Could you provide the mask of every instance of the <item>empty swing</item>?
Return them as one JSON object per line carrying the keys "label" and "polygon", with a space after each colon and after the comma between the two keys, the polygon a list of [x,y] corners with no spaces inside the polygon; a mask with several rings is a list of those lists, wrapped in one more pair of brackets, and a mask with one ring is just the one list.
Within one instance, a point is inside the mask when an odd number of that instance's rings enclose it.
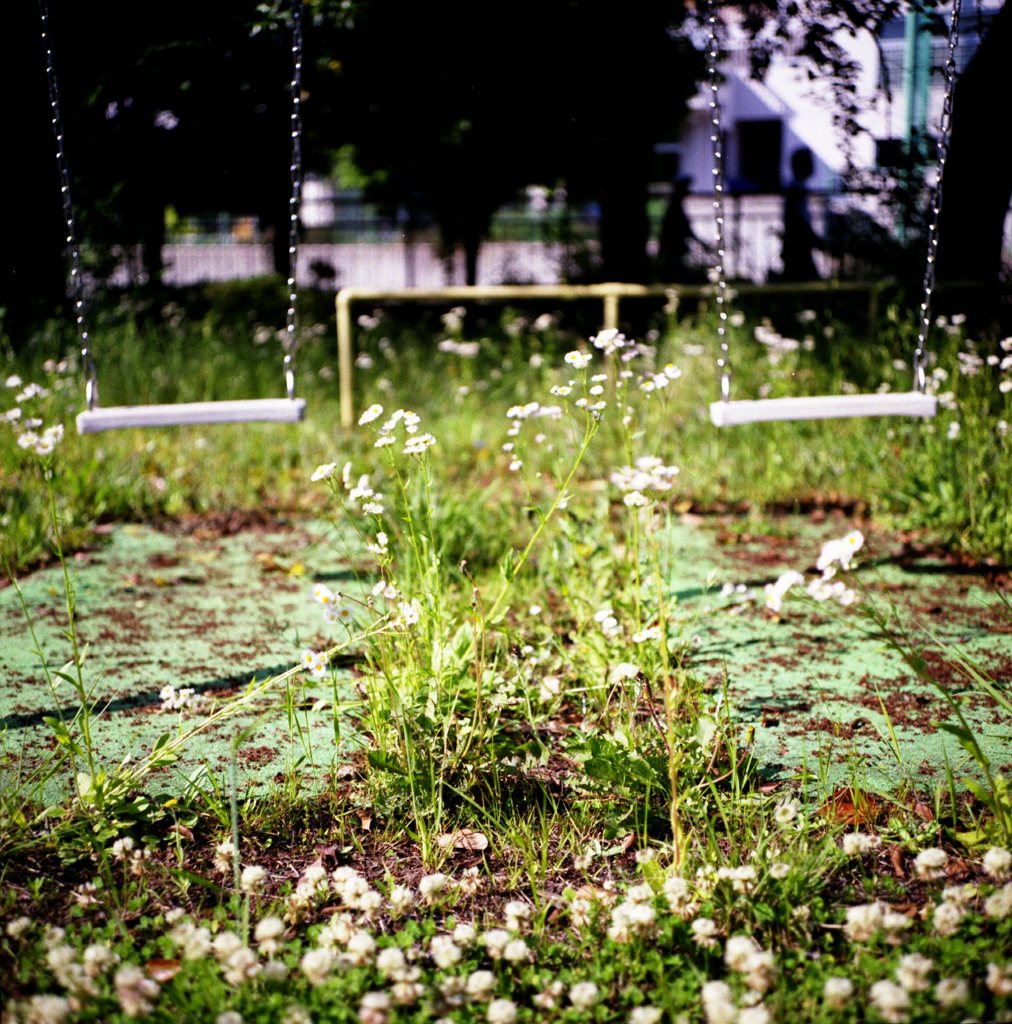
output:
{"label": "empty swing", "polygon": [[76,235],[74,210],[71,199],[69,171],[64,146],[64,128],[60,110],[58,85],[50,36],[47,0],[40,0],[43,41],[66,231],[69,267],[69,284],[80,340],[85,382],[86,407],[76,418],[78,433],[87,434],[117,429],[252,422],[299,422],[305,417],[305,400],[295,396],[298,220],[302,187],[301,120],[302,26],[302,1],[293,0],[292,73],[290,88],[292,108],[290,118],[291,156],[290,163],[288,304],[283,342],[283,370],[286,398],[205,401],[182,403],[102,407],[99,402],[98,376],[86,319],[85,293],[81,268],[80,248]]}
{"label": "empty swing", "polygon": [[961,0],[954,0],[948,34],[948,51],[945,66],[945,90],[937,147],[937,175],[932,194],[926,260],[917,344],[913,356],[912,391],[896,393],[845,394],[748,400],[731,400],[732,371],[727,334],[728,320],[727,286],[724,263],[724,180],[721,111],[718,94],[718,62],[717,19],[712,7],[708,5],[709,44],[707,50],[707,68],[710,97],[713,191],[715,219],[717,331],[720,351],[717,362],[720,379],[720,400],[709,405],[711,422],[717,426],[795,420],[897,416],[928,418],[937,415],[937,399],[927,391],[925,346],[930,327],[930,310],[935,281],[935,267],[942,184],[949,142]]}

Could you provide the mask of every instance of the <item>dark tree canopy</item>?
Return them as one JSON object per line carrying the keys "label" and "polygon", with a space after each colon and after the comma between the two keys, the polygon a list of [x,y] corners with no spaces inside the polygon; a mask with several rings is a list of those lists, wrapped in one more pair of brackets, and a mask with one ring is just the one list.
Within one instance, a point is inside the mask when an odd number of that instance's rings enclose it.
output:
{"label": "dark tree canopy", "polygon": [[646,168],[653,142],[682,115],[701,67],[697,53],[670,33],[685,14],[680,7],[654,0],[624,7],[567,0],[520,0],[508,5],[439,0],[424,5],[408,0],[375,0],[356,4],[353,24],[336,39],[341,63],[339,117],[361,168],[372,177],[372,195],[395,203],[422,196],[441,228],[445,245],[465,248],[472,280],[477,247],[495,211],[526,184],[565,181],[571,193],[602,203],[606,276],[636,279],[644,273]]}
{"label": "dark tree canopy", "polygon": [[[647,237],[646,200],[652,145],[675,131],[703,69],[701,56],[680,29],[697,16],[685,4],[654,0],[633,4],[581,0],[518,0],[508,5],[459,0],[306,0],[305,149],[309,165],[326,170],[337,147],[351,144],[372,196],[392,207],[423,207],[437,220],[446,248],[463,247],[473,281],[478,249],[496,210],[528,183],[564,184],[571,201],[598,203],[603,278],[643,280]],[[151,277],[156,280],[166,205],[186,214],[217,210],[254,214],[275,227],[277,265],[284,270],[288,188],[289,10],[284,0],[182,0],[166,6],[105,0],[99,5],[49,0],[73,182],[82,232],[92,240],[141,245]],[[0,246],[0,306],[7,307],[9,327],[35,307],[49,309],[62,292],[62,228],[37,7],[27,2],[11,5],[2,40],[6,98],[2,128],[7,145],[9,178]],[[853,72],[834,33],[875,28],[902,9],[898,0],[760,0],[731,5],[754,40],[751,55],[760,74],[773,51],[784,48],[834,85],[843,135],[855,125]],[[952,185],[941,249],[971,251],[970,235],[958,238],[960,224],[989,224],[987,238],[999,230],[1008,201],[1009,160],[995,153],[989,160],[987,200],[976,219],[965,208],[979,197],[959,168],[976,143],[996,138],[991,126],[973,115],[989,106],[978,97],[1007,86],[999,56],[1008,50],[1008,13],[1003,12],[959,92],[952,149]]]}

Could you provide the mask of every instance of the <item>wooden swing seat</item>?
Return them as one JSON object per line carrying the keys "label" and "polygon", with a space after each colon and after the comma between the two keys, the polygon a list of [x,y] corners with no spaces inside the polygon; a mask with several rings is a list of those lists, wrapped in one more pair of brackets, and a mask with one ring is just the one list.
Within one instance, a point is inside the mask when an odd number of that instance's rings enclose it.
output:
{"label": "wooden swing seat", "polygon": [[772,399],[729,401],[717,401],[710,404],[710,417],[713,424],[719,427],[757,422],[770,422],[794,420],[901,416],[929,418],[937,414],[937,400],[935,396],[911,390],[911,392],[776,398]]}
{"label": "wooden swing seat", "polygon": [[76,419],[78,433],[82,435],[117,429],[254,422],[258,421],[291,423],[303,421],[305,413],[305,399],[281,399],[266,399],[215,401],[155,405],[100,407],[80,412]]}

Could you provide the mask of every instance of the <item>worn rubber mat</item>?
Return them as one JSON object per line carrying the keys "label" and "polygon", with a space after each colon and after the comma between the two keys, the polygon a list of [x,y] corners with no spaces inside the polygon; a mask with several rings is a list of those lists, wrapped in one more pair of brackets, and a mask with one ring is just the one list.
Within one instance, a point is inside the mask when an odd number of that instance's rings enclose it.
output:
{"label": "worn rubber mat", "polygon": [[[682,515],[658,535],[679,628],[693,642],[685,666],[722,698],[743,730],[754,731],[753,751],[760,774],[772,781],[805,780],[823,792],[848,784],[892,793],[906,780],[922,792],[944,783],[948,764],[957,780],[978,767],[940,723],[956,723],[944,694],[955,697],[994,769],[1012,769],[1012,726],[995,701],[980,691],[944,647],[950,643],[1004,691],[1012,681],[1012,629],[1007,576],[910,547],[872,530],[850,582],[862,597],[855,606],[787,597],[778,615],[764,608],[763,587],[791,568],[812,576],[822,542],[849,529],[847,522],[815,522],[799,517],[748,532],[740,521]],[[103,545],[70,561],[87,687],[96,710],[93,741],[103,764],[143,755],[162,734],[190,727],[209,707],[297,664],[303,650],[323,648],[341,637],[341,627],[326,623],[310,592],[314,581],[358,597],[372,584],[358,542],[316,522],[254,522],[163,530],[133,524],[114,527]],[[241,713],[195,738],[168,774],[187,779],[209,772],[221,785],[234,762],[243,793],[286,782],[318,788],[361,742],[348,714],[333,715],[334,705],[355,700],[350,661],[325,680],[300,675],[292,684],[269,689]],[[7,788],[17,785],[52,754],[57,743],[46,717],[72,717],[77,707],[67,682],[48,684],[41,659],[57,670],[70,660],[63,578],[58,566],[29,574],[19,585],[42,654],[38,653],[15,587],[0,589],[0,779]],[[919,675],[872,629],[871,608],[890,618],[894,634],[924,649],[926,673]],[[175,708],[181,690],[193,690],[192,707]],[[50,796],[70,782],[65,772],[49,783]]]}

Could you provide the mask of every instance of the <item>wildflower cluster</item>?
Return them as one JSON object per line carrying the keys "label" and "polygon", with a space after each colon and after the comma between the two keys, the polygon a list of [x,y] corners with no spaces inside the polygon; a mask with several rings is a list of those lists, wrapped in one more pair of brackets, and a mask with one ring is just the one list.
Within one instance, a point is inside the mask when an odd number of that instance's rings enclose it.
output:
{"label": "wildflower cluster", "polygon": [[[0,415],[0,421],[9,424],[17,439],[18,447],[30,451],[41,457],[50,456],[64,437],[63,423],[56,423],[44,428],[44,419],[40,406],[43,400],[50,396],[50,389],[36,383],[25,384],[18,375],[9,375],[4,382],[4,387],[9,391],[15,391],[14,400],[15,404]],[[52,372],[65,372],[70,365],[65,361],[59,364],[52,364]]]}
{"label": "wildflower cluster", "polygon": [[[839,569],[848,570],[855,554],[864,546],[864,537],[860,530],[853,530],[843,537],[830,540],[824,544],[816,563],[821,576],[810,581],[806,588],[807,595],[818,602],[833,600],[846,607],[855,603],[859,597],[856,592],[838,579],[834,579]],[[764,585],[764,594],[766,607],[777,614],[781,611],[783,599],[791,588],[803,584],[806,578],[797,570],[788,570],[773,583]]]}

